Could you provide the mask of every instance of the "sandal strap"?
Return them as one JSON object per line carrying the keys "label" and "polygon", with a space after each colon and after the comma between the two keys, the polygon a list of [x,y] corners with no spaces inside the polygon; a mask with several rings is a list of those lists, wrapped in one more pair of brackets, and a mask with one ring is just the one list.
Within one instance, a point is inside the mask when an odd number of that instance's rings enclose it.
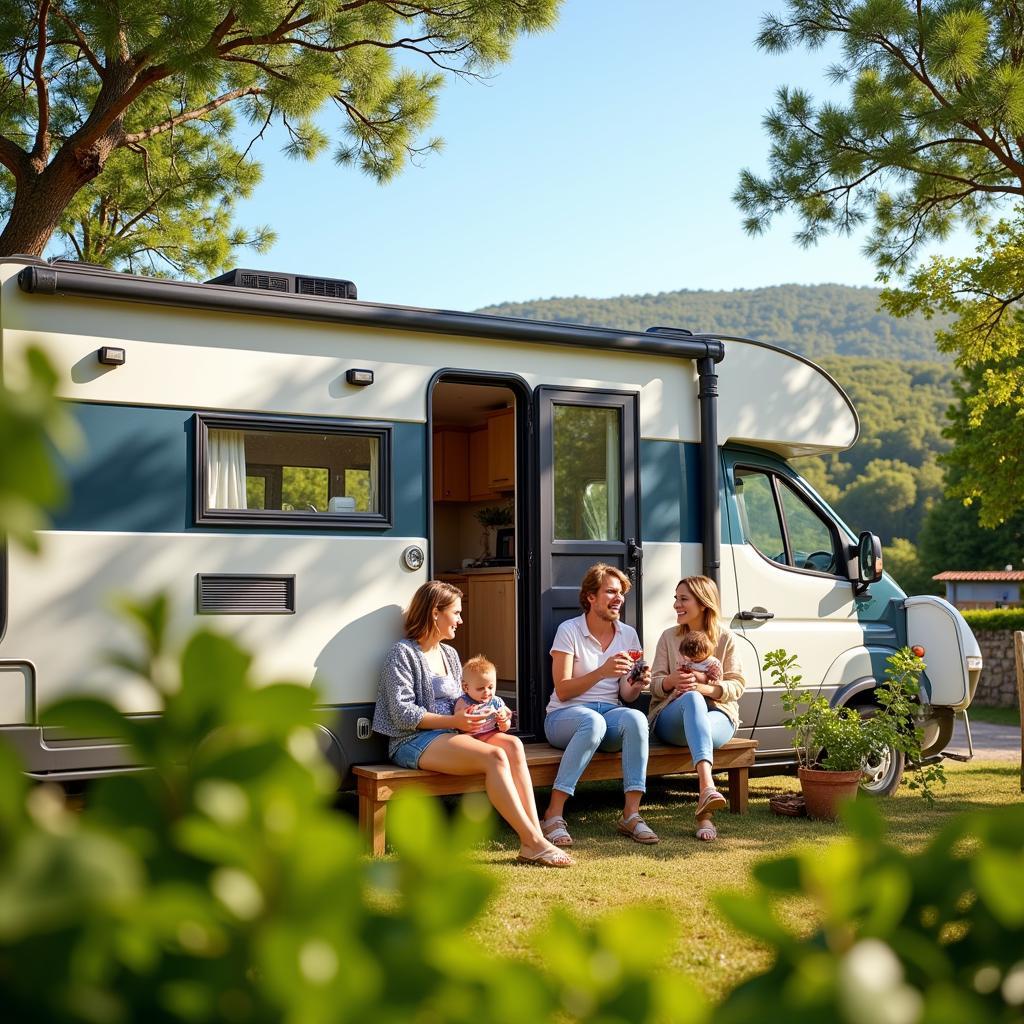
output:
{"label": "sandal strap", "polygon": [[639,813],[635,813],[626,818],[622,818],[622,824],[632,835],[655,836],[656,834],[647,824],[643,819]]}
{"label": "sandal strap", "polygon": [[551,842],[554,838],[571,840],[571,836],[569,832],[564,818],[560,816],[555,816],[541,820],[541,829],[543,836]]}

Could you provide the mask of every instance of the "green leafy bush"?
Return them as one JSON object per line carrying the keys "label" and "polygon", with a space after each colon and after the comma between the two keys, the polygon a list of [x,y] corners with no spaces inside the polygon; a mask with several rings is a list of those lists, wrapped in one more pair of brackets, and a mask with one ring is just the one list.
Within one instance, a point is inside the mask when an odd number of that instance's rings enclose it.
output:
{"label": "green leafy bush", "polygon": [[973,631],[1024,630],[1024,608],[1003,608],[1001,609],[984,609],[966,610],[962,613]]}
{"label": "green leafy bush", "polygon": [[878,756],[886,748],[902,752],[913,767],[913,776],[908,782],[908,788],[919,789],[926,800],[933,800],[932,786],[945,781],[941,765],[920,765],[922,730],[917,726],[919,679],[926,664],[907,647],[888,657],[885,678],[876,685],[873,695],[878,710],[866,717],[853,708],[832,706],[824,696],[813,694],[801,686],[802,676],[797,673],[797,658],[780,648],[766,653],[763,667],[772,677],[773,686],[780,688],[782,708],[790,715],[783,723],[791,732],[799,766],[837,772],[859,770],[869,758]]}
{"label": "green leafy bush", "polygon": [[[751,1021],[785,1020],[790,1024],[966,1024],[1010,1024],[1024,1017],[1024,852],[1024,806],[957,815],[922,852],[907,853],[899,838],[887,842],[882,819],[871,802],[850,802],[842,814],[850,835],[823,852],[818,846],[761,862],[754,869],[755,891],[720,893],[715,900],[719,910],[736,928],[766,944],[775,954],[772,968],[735,988],[713,1012],[713,1024],[747,1024]],[[777,900],[795,896],[810,898],[818,925],[809,937],[798,925],[785,925],[773,910]]]}
{"label": "green leafy bush", "polygon": [[231,640],[203,631],[190,638],[179,660],[164,652],[167,601],[161,597],[129,609],[147,640],[142,656],[118,658],[119,665],[155,682],[164,698],[161,717],[129,718],[94,698],[69,698],[45,713],[45,724],[124,741],[150,769],[96,782],[81,812],[69,812],[58,786],[28,786],[12,754],[0,746],[0,1007],[6,1020],[107,1024],[174,1022],[440,1022],[603,1021],[702,1021],[706,1004],[689,981],[651,963],[650,948],[670,948],[674,926],[667,911],[637,908],[583,927],[558,912],[538,940],[539,964],[491,954],[470,937],[466,926],[485,911],[495,879],[463,856],[486,836],[491,813],[485,798],[466,799],[449,827],[438,800],[414,796],[395,801],[388,817],[395,860],[370,861],[354,823],[330,807],[336,781],[317,750],[315,693],[287,683],[257,687],[250,675],[250,657]]}

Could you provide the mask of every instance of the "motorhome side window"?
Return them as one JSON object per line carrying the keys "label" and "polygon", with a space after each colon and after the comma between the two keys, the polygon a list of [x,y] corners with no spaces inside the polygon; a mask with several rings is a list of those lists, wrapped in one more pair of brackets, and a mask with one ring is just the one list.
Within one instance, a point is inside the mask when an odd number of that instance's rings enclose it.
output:
{"label": "motorhome side window", "polygon": [[389,463],[390,459],[390,429],[332,421],[296,419],[286,421],[258,418],[223,417],[199,414],[196,419],[197,483],[197,522],[310,526],[344,524],[350,526],[385,527],[390,525]]}
{"label": "motorhome side window", "polygon": [[794,569],[839,575],[844,562],[839,552],[835,529],[806,499],[781,476],[760,469],[736,467],[734,478],[736,495],[745,539],[767,558]]}

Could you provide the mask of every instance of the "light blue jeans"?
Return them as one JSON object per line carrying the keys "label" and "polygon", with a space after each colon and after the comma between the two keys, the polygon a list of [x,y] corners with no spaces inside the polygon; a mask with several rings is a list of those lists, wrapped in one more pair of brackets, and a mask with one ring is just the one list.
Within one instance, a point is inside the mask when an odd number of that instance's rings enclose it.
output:
{"label": "light blue jeans", "polygon": [[553,788],[572,796],[580,778],[596,751],[622,751],[623,791],[645,791],[645,784],[649,742],[649,728],[646,718],[639,710],[610,703],[599,702],[575,705],[548,712],[544,724],[545,736],[551,745],[564,750]]}
{"label": "light blue jeans", "polygon": [[665,743],[678,746],[687,746],[691,752],[694,766],[703,759],[713,764],[713,750],[731,739],[735,731],[735,726],[727,714],[717,708],[709,710],[704,696],[695,691],[689,691],[672,700],[660,713],[655,722],[654,731],[655,737]]}

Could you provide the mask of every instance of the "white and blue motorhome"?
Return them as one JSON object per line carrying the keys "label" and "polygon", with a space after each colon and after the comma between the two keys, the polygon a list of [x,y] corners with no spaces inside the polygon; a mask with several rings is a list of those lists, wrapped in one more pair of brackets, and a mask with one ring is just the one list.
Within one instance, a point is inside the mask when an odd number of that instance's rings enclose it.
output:
{"label": "white and blue motorhome", "polygon": [[[939,755],[950,741],[954,713],[969,705],[982,666],[978,646],[959,613],[937,597],[908,598],[881,569],[878,539],[851,531],[813,491],[789,462],[800,455],[841,451],[855,443],[860,425],[850,400],[830,376],[810,361],[765,343],[661,328],[641,333],[364,302],[348,282],[241,271],[210,285],[150,279],[83,266],[14,258],[0,261],[0,344],[5,367],[28,345],[42,345],[59,369],[61,391],[84,434],[85,453],[66,465],[71,497],[45,533],[41,558],[6,550],[0,594],[0,734],[18,746],[32,775],[70,778],[112,771],[126,764],[124,751],[102,741],[50,735],[36,723],[39,708],[66,694],[100,686],[129,714],[159,713],[156,695],[100,661],[127,629],[109,610],[109,594],[168,592],[179,633],[212,620],[253,650],[260,674],[315,684],[329,713],[323,744],[343,778],[352,764],[381,758],[381,747],[369,728],[381,655],[400,632],[401,611],[417,586],[434,575],[454,580],[467,595],[460,644],[465,654],[489,653],[524,737],[538,736],[550,684],[548,647],[558,621],[576,613],[577,584],[587,566],[599,560],[621,566],[635,583],[627,607],[649,648],[673,619],[672,596],[678,578],[702,572],[720,582],[724,621],[740,637],[749,683],[742,705],[742,735],[758,738],[763,763],[791,760],[776,691],[759,671],[765,652],[782,646],[799,657],[805,681],[837,703],[869,706],[889,653],[909,642],[926,648],[926,754]],[[874,767],[872,787],[883,792],[898,782],[901,766],[895,756]]]}

